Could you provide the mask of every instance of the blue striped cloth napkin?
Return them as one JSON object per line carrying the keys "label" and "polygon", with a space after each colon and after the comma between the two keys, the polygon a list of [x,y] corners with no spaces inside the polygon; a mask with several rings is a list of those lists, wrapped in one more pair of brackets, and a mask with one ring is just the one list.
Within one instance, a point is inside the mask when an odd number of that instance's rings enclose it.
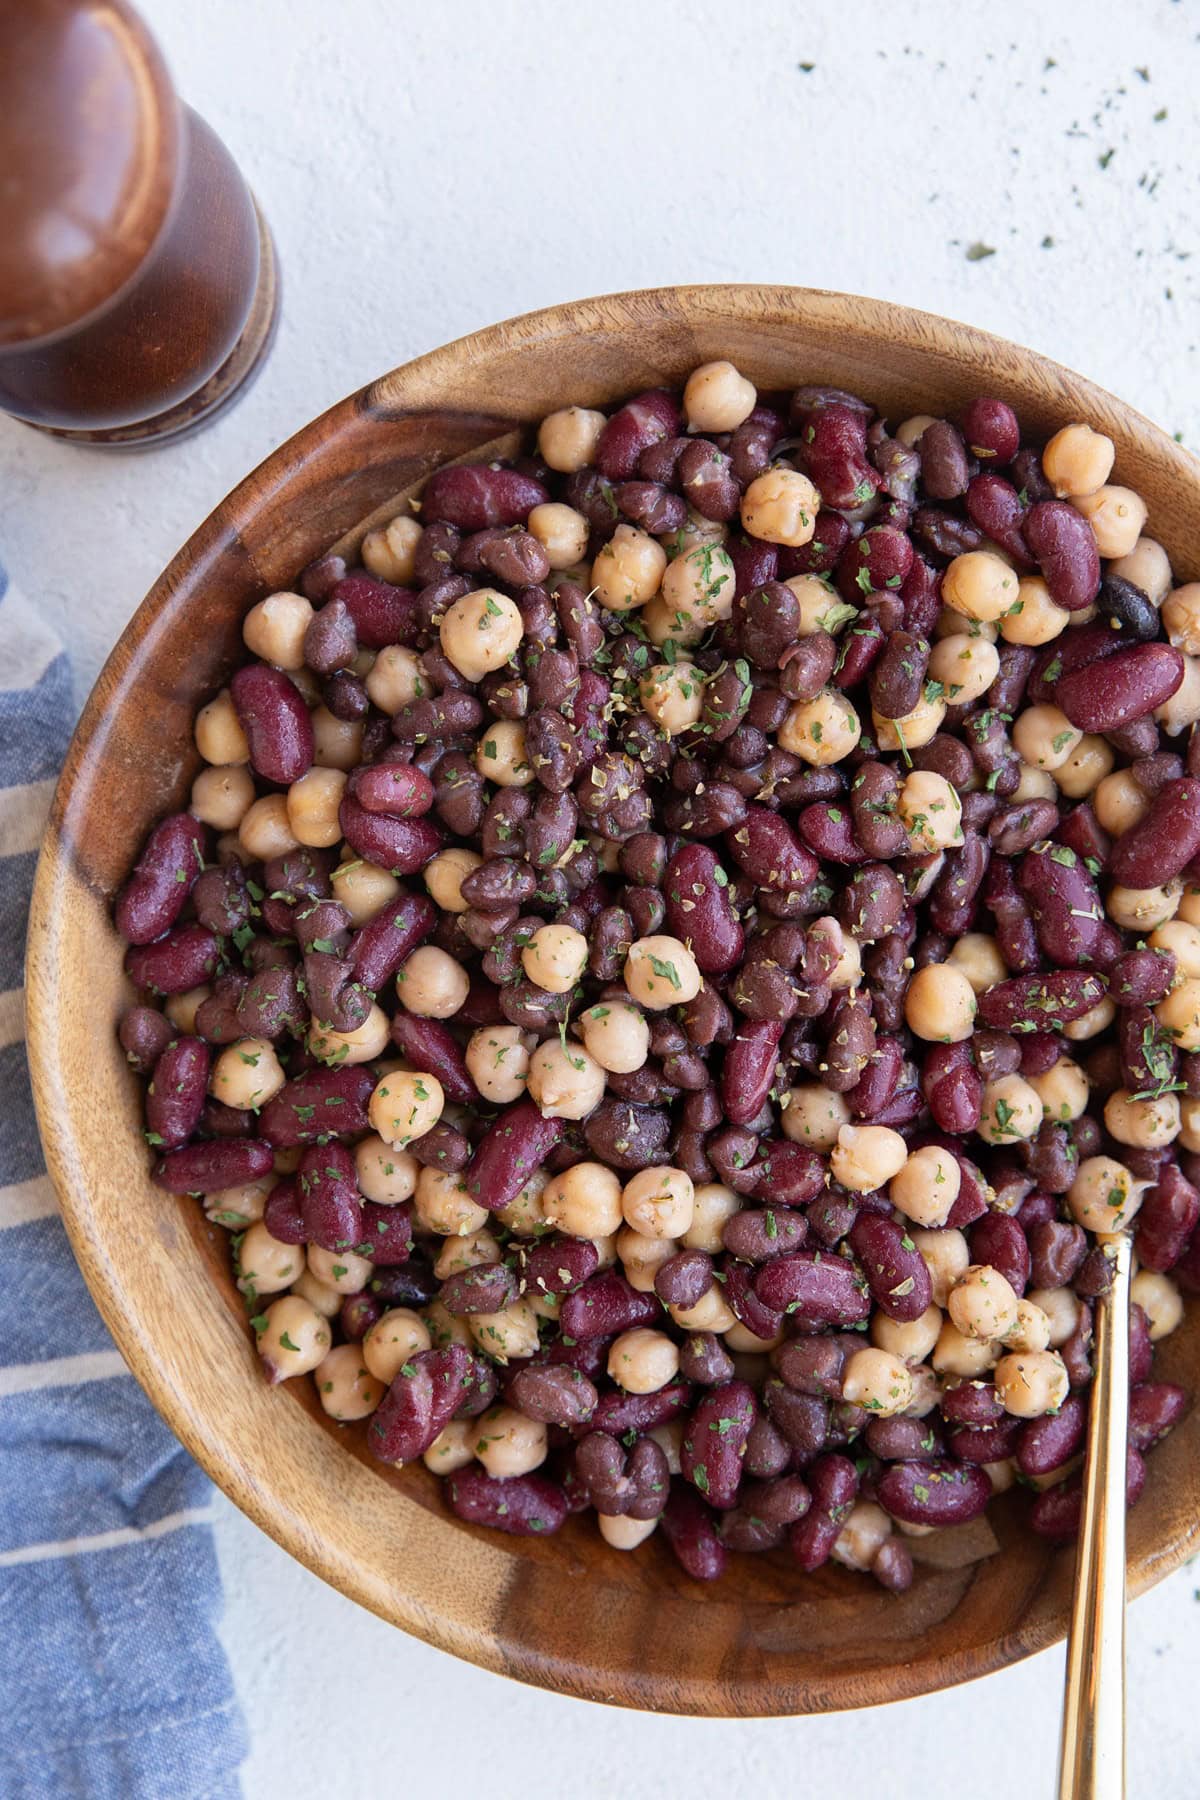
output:
{"label": "blue striped cloth napkin", "polygon": [[0,569],[0,1482],[0,1800],[231,1800],[241,1792],[237,1770],[246,1750],[245,1731],[215,1627],[221,1590],[210,1528],[212,1488],[154,1411],[116,1352],[74,1262],[45,1169],[32,1108],[23,1026],[22,956],[36,851],[73,717],[68,660],[44,625],[10,592]]}

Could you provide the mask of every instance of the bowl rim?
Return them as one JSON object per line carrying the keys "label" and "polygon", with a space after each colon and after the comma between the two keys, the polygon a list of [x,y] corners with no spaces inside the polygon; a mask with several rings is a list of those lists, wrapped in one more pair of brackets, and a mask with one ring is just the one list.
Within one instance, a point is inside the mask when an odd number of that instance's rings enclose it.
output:
{"label": "bowl rim", "polygon": [[[843,1710],[908,1698],[974,1679],[1061,1641],[1067,1623],[1063,1612],[947,1656],[930,1654],[855,1673],[848,1694],[813,1696],[813,1705],[771,1705],[770,1680],[759,1680],[747,1707],[713,1706],[713,1684],[700,1678],[658,1684],[654,1692],[612,1692],[613,1673],[554,1654],[525,1653],[517,1667],[504,1645],[453,1615],[412,1599],[405,1587],[372,1584],[357,1563],[305,1531],[303,1517],[244,1446],[234,1467],[210,1421],[179,1405],[121,1268],[98,1250],[89,1230],[88,1179],[52,1106],[60,1052],[53,951],[54,921],[65,877],[56,823],[66,814],[86,759],[104,754],[111,690],[146,647],[184,569],[193,581],[226,545],[236,519],[261,506],[265,492],[284,487],[310,454],[337,437],[391,380],[412,376],[435,380],[442,366],[474,362],[502,345],[512,352],[535,339],[579,332],[591,316],[620,310],[630,331],[646,306],[789,306],[829,320],[851,307],[861,330],[875,332],[881,340],[923,339],[935,352],[948,333],[956,355],[982,368],[1001,368],[1015,358],[1034,366],[1063,402],[1087,405],[1092,421],[1114,422],[1153,440],[1156,453],[1181,481],[1197,484],[1197,463],[1169,434],[1128,404],[1052,359],[974,326],[885,300],[784,284],[722,283],[636,289],[545,307],[478,329],[409,361],[335,403],[279,445],[218,502],[161,573],[120,634],[80,714],[59,777],[35,878],[27,942],[26,1007],[29,1064],[46,1163],[68,1235],[99,1311],[133,1374],[167,1424],[218,1487],[289,1554],[348,1597],[424,1641],[482,1667],[580,1698],[652,1710],[730,1717],[796,1715],[798,1711]],[[1132,1598],[1181,1565],[1200,1545],[1200,1518],[1131,1567],[1129,1591]]]}

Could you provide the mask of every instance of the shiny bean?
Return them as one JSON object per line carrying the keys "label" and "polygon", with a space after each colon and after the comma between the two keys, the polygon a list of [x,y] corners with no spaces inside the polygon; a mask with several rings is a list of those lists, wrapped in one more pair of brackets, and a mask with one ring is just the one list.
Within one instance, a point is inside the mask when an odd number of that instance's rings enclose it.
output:
{"label": "shiny bean", "polygon": [[230,684],[230,692],[239,721],[250,745],[250,761],[255,772],[266,780],[288,786],[306,773],[314,761],[314,736],[309,711],[297,687],[282,670],[254,662],[238,669]]}
{"label": "shiny bean", "polygon": [[176,922],[203,867],[206,834],[203,827],[188,813],[178,813],[164,818],[151,834],[130,877],[115,902],[114,915],[117,931],[130,945],[147,945],[164,934]]}

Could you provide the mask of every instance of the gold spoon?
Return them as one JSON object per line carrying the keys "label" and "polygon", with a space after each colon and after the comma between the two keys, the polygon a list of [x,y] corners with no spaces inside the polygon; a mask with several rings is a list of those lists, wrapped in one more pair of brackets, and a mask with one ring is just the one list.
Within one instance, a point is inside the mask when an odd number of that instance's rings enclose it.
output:
{"label": "gold spoon", "polygon": [[1125,1800],[1125,1742],[1126,1468],[1128,1431],[1130,1286],[1132,1249],[1128,1234],[1120,1233],[1106,1247],[1113,1264],[1112,1286],[1094,1303],[1094,1374],[1090,1406],[1088,1448],[1083,1477],[1082,1507],[1068,1645],[1058,1787],[1058,1800]]}

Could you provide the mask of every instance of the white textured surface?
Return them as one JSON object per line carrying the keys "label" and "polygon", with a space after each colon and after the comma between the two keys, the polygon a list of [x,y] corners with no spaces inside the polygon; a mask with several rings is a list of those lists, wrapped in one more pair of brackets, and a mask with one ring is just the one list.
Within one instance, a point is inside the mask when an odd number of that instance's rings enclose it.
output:
{"label": "white textured surface", "polygon": [[[558,299],[677,280],[782,280],[873,293],[970,320],[1045,350],[1106,384],[1193,445],[1200,441],[1200,392],[1194,379],[1200,62],[1195,8],[1165,0],[1015,0],[988,8],[922,0],[886,7],[863,0],[613,1],[588,9],[556,0],[338,0],[142,0],[185,95],[223,135],[257,189],[282,251],[286,306],[278,346],[257,387],[234,412],[193,442],[138,458],[79,452],[0,421],[0,544],[11,570],[73,644],[81,698],[129,613],[169,555],[237,479],[314,413],[389,366],[484,323]],[[1062,1657],[1053,1653],[967,1689],[875,1713],[793,1722],[719,1724],[624,1715],[505,1684],[396,1634],[316,1582],[224,1504],[218,1527],[228,1593],[226,1636],[255,1739],[245,1781],[250,1800],[309,1800],[486,1785],[491,1800],[517,1800],[535,1788],[587,1800],[668,1792],[920,1796],[1050,1794]],[[1195,1794],[1195,1572],[1183,1571],[1131,1611],[1131,1794],[1183,1800]]]}

